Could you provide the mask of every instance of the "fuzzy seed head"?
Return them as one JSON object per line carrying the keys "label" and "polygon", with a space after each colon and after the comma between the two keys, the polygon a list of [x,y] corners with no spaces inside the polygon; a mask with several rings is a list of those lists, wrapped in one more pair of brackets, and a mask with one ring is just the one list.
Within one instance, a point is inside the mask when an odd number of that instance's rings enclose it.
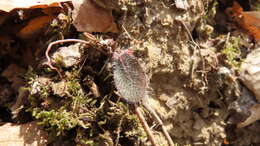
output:
{"label": "fuzzy seed head", "polygon": [[144,71],[136,58],[131,50],[122,50],[119,52],[115,52],[114,51],[112,60],[113,68],[113,73],[115,85],[117,89],[121,96],[129,102],[132,103],[136,103],[141,101],[145,96],[145,95],[147,84],[146,76]]}

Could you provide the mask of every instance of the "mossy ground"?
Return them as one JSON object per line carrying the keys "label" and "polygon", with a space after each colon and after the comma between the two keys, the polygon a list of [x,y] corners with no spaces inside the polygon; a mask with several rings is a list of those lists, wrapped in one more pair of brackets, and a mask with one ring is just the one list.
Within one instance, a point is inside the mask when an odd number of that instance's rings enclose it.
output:
{"label": "mossy ground", "polygon": [[[189,6],[187,10],[177,9],[173,0],[151,1],[117,0],[113,12],[114,19],[121,31],[117,34],[105,33],[92,33],[99,40],[112,37],[120,48],[132,48],[142,64],[150,81],[148,90],[152,107],[157,111],[165,124],[174,142],[179,145],[236,145],[242,145],[259,144],[260,142],[257,138],[257,131],[249,128],[236,130],[234,126],[227,123],[229,112],[228,107],[230,103],[238,98],[236,82],[229,80],[231,76],[236,77],[239,73],[239,67],[248,52],[256,46],[250,37],[238,27],[234,29],[224,12],[229,2],[224,2],[220,0],[188,0]],[[149,145],[149,141],[139,121],[133,112],[133,107],[120,98],[116,91],[113,81],[110,60],[111,54],[101,52],[109,52],[106,47],[93,44],[83,49],[83,56],[79,64],[69,68],[63,68],[61,62],[57,66],[63,75],[61,79],[55,70],[51,70],[48,66],[42,64],[45,49],[49,43],[55,40],[65,38],[75,38],[86,39],[82,33],[76,31],[71,22],[69,12],[62,10],[63,18],[55,20],[43,33],[32,39],[25,40],[14,37],[13,42],[0,40],[0,46],[4,49],[0,49],[0,72],[4,71],[10,64],[17,64],[28,71],[19,77],[24,80],[23,88],[29,92],[28,98],[25,98],[21,112],[27,114],[19,114],[15,119],[9,110],[16,98],[8,99],[16,96],[20,93],[12,88],[12,82],[5,77],[0,76],[0,85],[4,90],[0,89],[1,107],[4,117],[0,117],[1,122],[10,122],[23,123],[35,120],[50,133],[50,145]],[[154,129],[158,143],[167,144],[158,127],[146,111],[145,113],[148,123]],[[20,20],[19,15],[14,11],[2,26],[8,28],[0,33],[9,36],[13,36],[8,25]],[[220,67],[226,67],[230,72],[230,76],[222,77],[219,72]],[[69,42],[58,46],[68,46]],[[62,58],[55,61],[62,62]],[[20,116],[29,116],[24,119]],[[260,125],[256,122],[253,126]],[[30,12],[35,10],[24,10]],[[59,47],[55,46],[53,51]],[[241,134],[242,138],[238,138]]]}

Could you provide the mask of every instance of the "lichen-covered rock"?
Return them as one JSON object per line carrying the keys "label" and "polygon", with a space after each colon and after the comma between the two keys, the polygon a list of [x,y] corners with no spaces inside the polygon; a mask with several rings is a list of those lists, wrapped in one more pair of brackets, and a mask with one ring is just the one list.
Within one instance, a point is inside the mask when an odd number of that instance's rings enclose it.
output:
{"label": "lichen-covered rock", "polygon": [[83,50],[84,45],[80,44],[81,43],[76,43],[76,44],[68,46],[69,47],[61,47],[53,54],[52,58],[54,58],[55,62],[61,65],[66,68],[71,67],[78,64],[81,61],[83,53],[82,48]]}

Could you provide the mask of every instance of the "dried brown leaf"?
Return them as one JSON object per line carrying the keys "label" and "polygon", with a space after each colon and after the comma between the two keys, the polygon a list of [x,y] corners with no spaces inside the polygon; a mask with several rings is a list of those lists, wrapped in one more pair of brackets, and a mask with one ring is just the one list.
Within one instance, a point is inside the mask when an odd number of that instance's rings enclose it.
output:
{"label": "dried brown leaf", "polygon": [[51,16],[40,16],[35,18],[31,20],[30,20],[28,24],[18,32],[17,36],[24,39],[32,37],[32,36],[38,32],[40,32],[41,29],[52,21],[53,17]]}
{"label": "dried brown leaf", "polygon": [[251,114],[245,121],[238,123],[237,127],[240,128],[242,128],[250,124],[255,122],[256,121],[260,119],[260,104],[257,104],[253,106],[249,109],[251,113]]}
{"label": "dried brown leaf", "polygon": [[99,6],[90,0],[73,0],[72,3],[74,7],[73,13],[72,18],[73,16],[73,23],[77,30],[81,32],[118,32],[118,29],[114,21],[114,19],[112,15],[112,10],[106,9]]}
{"label": "dried brown leaf", "polygon": [[0,10],[4,11],[9,12],[14,9],[19,8],[38,8],[55,7],[59,7],[61,2],[67,2],[72,0],[1,0],[0,3]]}
{"label": "dried brown leaf", "polygon": [[260,25],[259,27],[260,21],[260,12],[254,11],[246,11],[248,12],[243,11],[243,9],[235,0],[232,7],[227,9],[226,12],[229,15],[238,23],[240,27],[249,32],[255,39],[255,40],[260,41]]}
{"label": "dried brown leaf", "polygon": [[24,74],[25,70],[19,66],[15,64],[12,64],[8,66],[1,74],[1,76],[6,77],[4,78],[8,79],[8,81],[12,82],[12,88],[14,88],[17,92],[19,88],[19,87],[23,85],[24,83],[23,79],[19,76],[23,74]]}

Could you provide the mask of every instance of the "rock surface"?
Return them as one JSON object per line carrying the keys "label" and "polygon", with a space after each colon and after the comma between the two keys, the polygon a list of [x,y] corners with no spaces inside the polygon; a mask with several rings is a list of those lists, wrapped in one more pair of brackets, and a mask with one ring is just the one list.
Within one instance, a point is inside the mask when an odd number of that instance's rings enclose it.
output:
{"label": "rock surface", "polygon": [[32,122],[30,123],[18,125],[18,124],[7,123],[1,126],[0,127],[0,142],[2,146],[47,146],[47,133],[42,130],[36,123],[37,122]]}

